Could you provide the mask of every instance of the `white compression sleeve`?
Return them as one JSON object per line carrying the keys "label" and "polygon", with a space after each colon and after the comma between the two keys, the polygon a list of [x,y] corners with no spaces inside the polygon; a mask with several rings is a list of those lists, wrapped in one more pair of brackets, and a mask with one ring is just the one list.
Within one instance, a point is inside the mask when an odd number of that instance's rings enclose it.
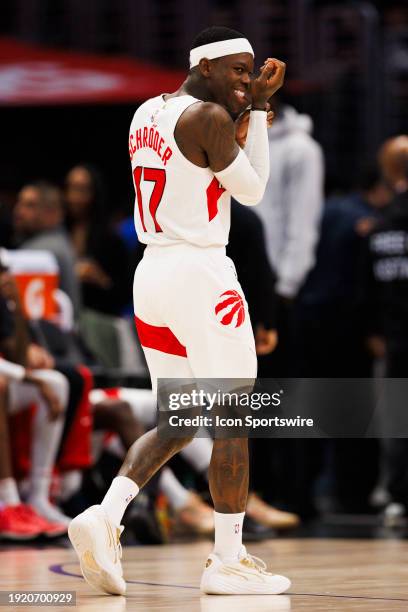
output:
{"label": "white compression sleeve", "polygon": [[223,186],[236,200],[245,205],[255,205],[262,199],[269,176],[269,150],[267,130],[266,111],[251,111],[246,144],[243,151],[241,149],[237,156],[231,164],[222,171],[214,173],[218,180]]}

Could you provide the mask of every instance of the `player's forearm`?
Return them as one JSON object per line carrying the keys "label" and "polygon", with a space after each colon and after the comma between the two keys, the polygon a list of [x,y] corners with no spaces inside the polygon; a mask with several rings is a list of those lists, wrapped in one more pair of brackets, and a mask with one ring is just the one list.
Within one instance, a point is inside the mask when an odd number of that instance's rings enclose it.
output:
{"label": "player's forearm", "polygon": [[214,174],[227,191],[240,203],[246,205],[255,205],[260,202],[264,194],[269,175],[269,150],[267,132],[267,125],[264,111],[252,111],[251,113],[247,139],[244,150],[239,152],[237,156],[231,164],[223,170]]}
{"label": "player's forearm", "polygon": [[247,138],[244,150],[252,167],[258,176],[263,186],[263,193],[270,175],[268,132],[267,131],[266,112],[257,110],[251,111],[250,116]]}

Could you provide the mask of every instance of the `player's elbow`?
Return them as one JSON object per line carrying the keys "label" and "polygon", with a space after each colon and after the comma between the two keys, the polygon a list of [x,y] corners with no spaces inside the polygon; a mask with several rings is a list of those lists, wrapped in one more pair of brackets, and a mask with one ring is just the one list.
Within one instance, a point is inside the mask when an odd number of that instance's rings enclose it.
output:
{"label": "player's elbow", "polygon": [[264,185],[260,187],[251,191],[251,192],[234,195],[234,198],[240,203],[247,206],[254,206],[258,204],[262,199],[264,195],[265,189]]}

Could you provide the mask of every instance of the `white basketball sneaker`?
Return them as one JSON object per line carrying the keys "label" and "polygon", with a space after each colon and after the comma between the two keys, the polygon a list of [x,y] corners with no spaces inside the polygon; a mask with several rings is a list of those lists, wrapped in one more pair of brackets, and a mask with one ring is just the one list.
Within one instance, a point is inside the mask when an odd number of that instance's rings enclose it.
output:
{"label": "white basketball sneaker", "polygon": [[266,571],[266,565],[262,560],[248,554],[244,545],[240,552],[238,561],[233,562],[224,562],[215,554],[210,554],[207,560],[201,581],[201,591],[208,594],[227,595],[243,595],[256,594],[263,595],[267,594],[272,595],[277,595],[283,593],[290,587],[291,583],[289,579],[283,576],[272,574]]}
{"label": "white basketball sneaker", "polygon": [[100,505],[94,505],[73,519],[68,527],[68,534],[72,544],[79,558],[82,574],[90,586],[99,591],[111,594],[124,595],[126,591],[126,584],[123,578],[123,573],[121,563],[122,549],[119,539],[124,527],[118,527],[111,522]]}

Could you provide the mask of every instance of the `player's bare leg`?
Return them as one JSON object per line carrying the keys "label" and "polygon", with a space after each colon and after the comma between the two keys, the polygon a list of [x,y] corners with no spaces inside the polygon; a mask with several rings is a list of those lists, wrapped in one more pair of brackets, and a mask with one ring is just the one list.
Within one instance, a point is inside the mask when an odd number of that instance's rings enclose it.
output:
{"label": "player's bare leg", "polygon": [[129,449],[123,464],[119,472],[118,476],[124,476],[136,482],[139,488],[143,487],[158,470],[165,463],[175,454],[191,441],[191,437],[165,439],[159,436],[156,428],[142,435]]}
{"label": "player's bare leg", "polygon": [[278,594],[287,590],[291,582],[285,577],[268,573],[264,563],[248,554],[242,543],[242,529],[248,493],[249,471],[248,440],[240,437],[239,439],[215,440],[209,472],[209,485],[214,504],[215,530],[215,544],[213,553],[208,557],[201,581],[201,591],[210,594]]}
{"label": "player's bare leg", "polygon": [[121,553],[120,536],[123,529],[120,525],[123,515],[129,503],[137,494],[139,490],[157,471],[163,464],[182,448],[191,441],[191,438],[181,438],[163,439],[158,436],[156,428],[144,434],[129,449],[119,474],[113,481],[100,506],[93,506],[72,520],[69,529],[69,537],[79,557],[82,573],[89,584],[98,590],[113,594],[123,595],[126,591],[126,586],[121,565]]}
{"label": "player's bare leg", "polygon": [[244,438],[237,438],[239,439],[215,440],[214,442],[209,471],[209,485],[215,511],[219,513],[241,513],[245,511],[248,493],[249,475],[248,441]]}

